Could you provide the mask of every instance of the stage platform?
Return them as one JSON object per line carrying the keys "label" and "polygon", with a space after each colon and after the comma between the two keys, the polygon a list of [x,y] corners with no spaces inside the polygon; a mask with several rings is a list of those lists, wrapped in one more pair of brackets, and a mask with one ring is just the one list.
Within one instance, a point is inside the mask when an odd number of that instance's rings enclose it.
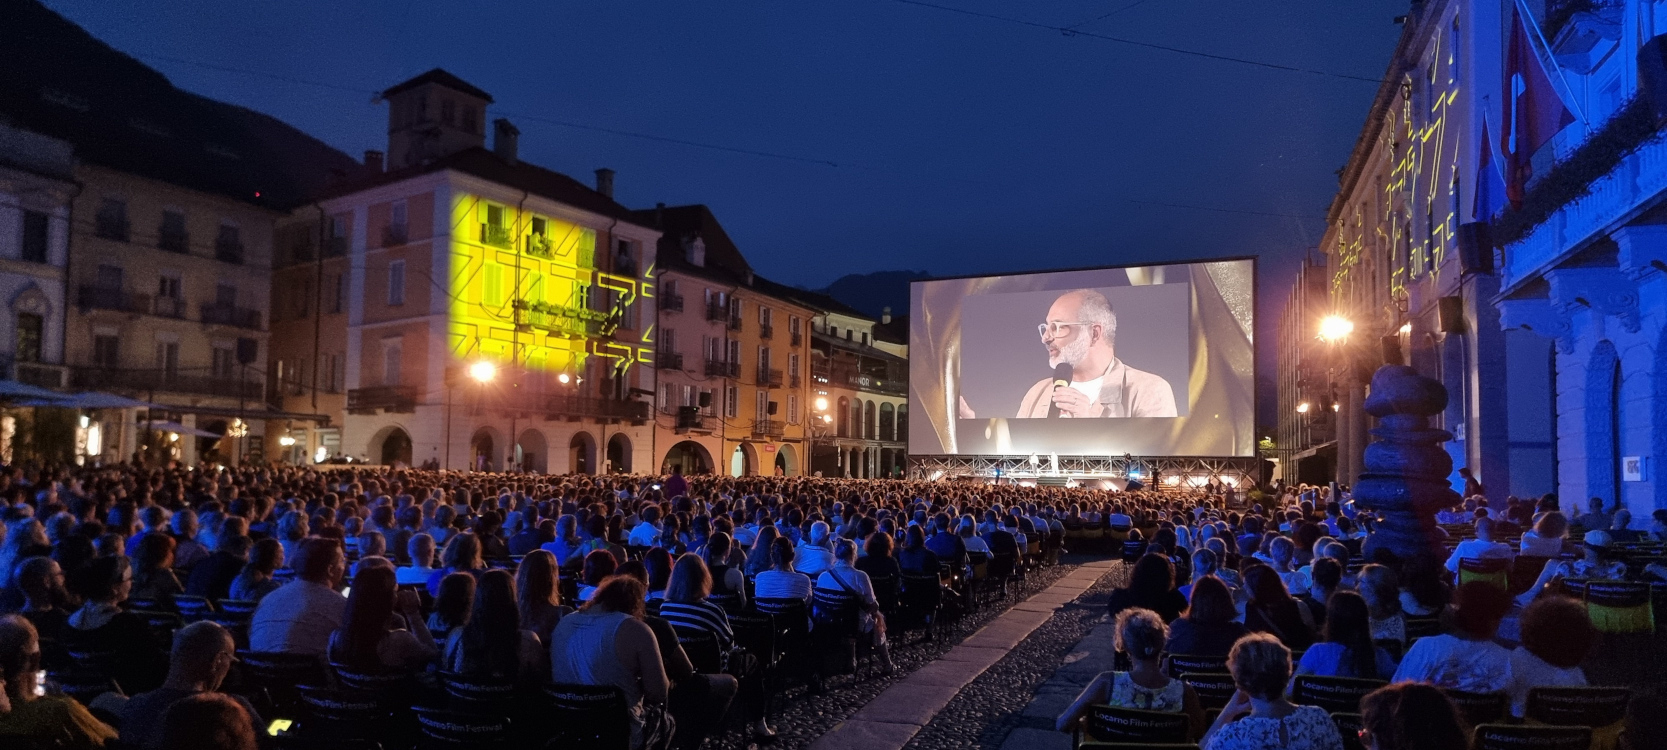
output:
{"label": "stage platform", "polygon": [[910,478],[928,481],[949,480],[994,482],[1123,490],[1131,480],[1153,490],[1205,489],[1213,482],[1239,491],[1255,488],[1260,469],[1260,459],[1252,457],[1055,456],[1051,455],[1026,456],[910,455],[908,461]]}

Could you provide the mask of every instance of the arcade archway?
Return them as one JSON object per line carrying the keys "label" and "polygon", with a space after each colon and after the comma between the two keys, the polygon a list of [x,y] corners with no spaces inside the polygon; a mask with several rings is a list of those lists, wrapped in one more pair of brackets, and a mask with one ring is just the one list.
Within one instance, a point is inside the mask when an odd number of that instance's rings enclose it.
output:
{"label": "arcade archway", "polygon": [[548,446],[545,438],[540,431],[529,429],[522,433],[516,445],[513,460],[523,472],[544,473],[548,470]]}
{"label": "arcade archway", "polygon": [[575,434],[570,442],[569,451],[569,468],[572,473],[583,474],[596,474],[596,444],[594,438],[586,432],[581,431]]}
{"label": "arcade archway", "polygon": [[714,464],[710,452],[702,445],[696,441],[684,440],[671,447],[662,463],[662,473],[669,473],[673,467],[681,467],[685,475],[709,474],[714,470]]}
{"label": "arcade archway", "polygon": [[606,470],[611,473],[630,473],[632,468],[632,452],[630,440],[626,435],[617,433],[608,439]]}

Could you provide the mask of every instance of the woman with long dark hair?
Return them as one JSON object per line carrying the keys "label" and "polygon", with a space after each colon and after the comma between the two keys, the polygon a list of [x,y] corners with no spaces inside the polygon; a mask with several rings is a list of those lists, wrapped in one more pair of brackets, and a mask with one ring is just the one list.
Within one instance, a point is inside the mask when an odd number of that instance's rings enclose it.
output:
{"label": "woman with long dark hair", "polygon": [[448,637],[450,632],[465,625],[469,618],[476,587],[476,578],[465,573],[455,573],[446,576],[441,582],[440,593],[434,600],[434,611],[429,615],[426,625],[438,641]]}
{"label": "woman with long dark hair", "polygon": [[545,550],[539,549],[531,552],[521,561],[516,573],[516,588],[518,596],[518,607],[522,626],[539,637],[542,642],[547,642],[549,635],[562,617],[572,612],[571,608],[561,604],[559,590],[559,576],[554,555]]}
{"label": "woman with long dark hair", "polygon": [[1167,623],[1173,622],[1189,606],[1186,598],[1175,589],[1173,568],[1168,559],[1159,554],[1147,554],[1139,559],[1131,572],[1128,587],[1111,592],[1108,611],[1113,618],[1123,610],[1138,607],[1153,610]]}
{"label": "woman with long dark hair", "polygon": [[1195,580],[1191,588],[1190,605],[1181,617],[1171,623],[1165,651],[1171,654],[1226,657],[1235,642],[1249,632],[1244,625],[1236,621],[1238,614],[1231,594],[1225,583],[1212,575]]}
{"label": "woman with long dark hair", "polygon": [[647,584],[647,600],[663,599],[671,574],[674,562],[672,553],[663,547],[653,547],[646,553],[642,562],[648,577]]}
{"label": "woman with long dark hair", "polygon": [[254,544],[249,560],[231,584],[230,599],[256,602],[279,587],[281,583],[273,579],[275,571],[283,566],[286,560],[284,549],[277,539],[267,538],[259,541]]}
{"label": "woman with long dark hair", "polygon": [[[393,568],[381,566],[366,566],[354,578],[343,616],[343,625],[331,635],[327,652],[330,662],[361,671],[417,671],[438,656],[438,649],[422,615],[418,599],[414,592],[397,590]],[[395,612],[403,617],[403,627],[396,624]]]}
{"label": "woman with long dark hair", "polygon": [[506,570],[496,569],[483,574],[478,582],[470,618],[467,624],[451,633],[445,646],[442,664],[446,670],[474,678],[515,681],[534,685],[542,683],[548,666],[542,642],[536,634],[522,628],[513,577]]}
{"label": "woman with long dark hair", "polygon": [[1249,566],[1244,574],[1248,599],[1246,604],[1244,624],[1250,631],[1271,633],[1292,651],[1306,650],[1314,641],[1314,626],[1306,609],[1290,595],[1274,568],[1261,564]]}
{"label": "woman with long dark hair", "polygon": [[1323,641],[1309,646],[1296,668],[1296,674],[1388,680],[1394,674],[1396,663],[1389,653],[1375,645],[1372,638],[1369,609],[1363,597],[1354,592],[1345,590],[1334,593],[1328,602]]}

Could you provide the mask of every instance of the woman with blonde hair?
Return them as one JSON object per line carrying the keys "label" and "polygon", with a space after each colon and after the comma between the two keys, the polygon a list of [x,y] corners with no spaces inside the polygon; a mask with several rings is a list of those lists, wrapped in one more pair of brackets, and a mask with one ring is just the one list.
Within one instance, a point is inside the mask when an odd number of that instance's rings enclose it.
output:
{"label": "woman with blonde hair", "polygon": [[1197,737],[1204,727],[1204,713],[1198,698],[1191,687],[1164,674],[1160,665],[1169,630],[1157,613],[1143,608],[1130,608],[1118,614],[1115,624],[1117,649],[1129,656],[1133,668],[1128,672],[1114,671],[1101,673],[1091,681],[1074,702],[1056,721],[1056,731],[1067,732],[1076,727],[1087,714],[1090,706],[1105,705],[1144,710],[1187,714],[1191,725],[1189,736]]}
{"label": "woman with blonde hair", "polygon": [[559,575],[554,555],[546,550],[538,549],[527,554],[518,567],[516,574],[516,585],[521,626],[537,635],[546,644],[550,634],[563,616],[572,612],[572,608],[562,605],[559,592]]}
{"label": "woman with blonde hair", "polygon": [[1202,750],[1343,750],[1342,739],[1329,714],[1321,707],[1294,705],[1284,697],[1292,673],[1291,652],[1273,634],[1254,633],[1240,640],[1230,652],[1228,667],[1238,691],[1204,736],[1201,744]]}

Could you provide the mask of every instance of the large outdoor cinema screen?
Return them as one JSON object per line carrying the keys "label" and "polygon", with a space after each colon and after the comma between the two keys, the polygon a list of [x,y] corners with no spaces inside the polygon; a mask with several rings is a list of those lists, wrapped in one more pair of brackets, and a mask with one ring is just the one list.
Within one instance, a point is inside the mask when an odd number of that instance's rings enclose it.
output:
{"label": "large outdoor cinema screen", "polygon": [[1254,352],[1255,260],[1235,259],[918,281],[911,285],[909,451],[911,455],[1046,456],[1175,456],[1246,457],[1254,455]]}

